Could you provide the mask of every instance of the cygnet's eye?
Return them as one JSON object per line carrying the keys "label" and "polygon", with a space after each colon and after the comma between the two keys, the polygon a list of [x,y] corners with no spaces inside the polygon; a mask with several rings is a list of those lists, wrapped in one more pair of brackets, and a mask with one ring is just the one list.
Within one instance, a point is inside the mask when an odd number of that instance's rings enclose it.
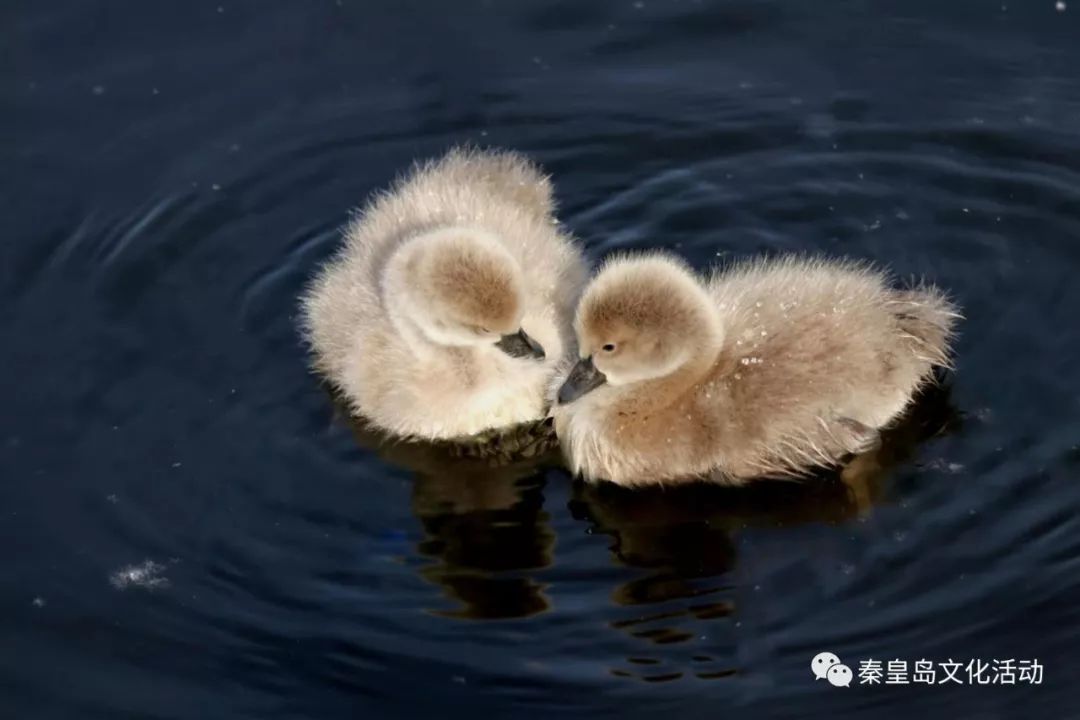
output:
{"label": "cygnet's eye", "polygon": [[609,343],[602,346],[602,350],[609,353],[614,351],[616,347],[614,343]]}

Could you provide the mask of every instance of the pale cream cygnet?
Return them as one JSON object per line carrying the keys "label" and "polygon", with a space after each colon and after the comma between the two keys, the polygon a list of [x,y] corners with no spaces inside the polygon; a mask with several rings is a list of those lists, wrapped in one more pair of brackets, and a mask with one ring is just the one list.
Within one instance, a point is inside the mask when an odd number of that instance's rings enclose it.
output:
{"label": "pale cream cygnet", "polygon": [[612,259],[587,286],[574,319],[581,357],[561,387],[554,412],[557,435],[572,469],[588,479],[603,479],[627,486],[701,479],[737,484],[758,476],[798,475],[874,446],[878,431],[900,415],[921,385],[932,380],[934,367],[949,365],[949,342],[958,313],[942,292],[932,287],[893,289],[883,273],[853,262],[796,257],[743,262],[702,279],[677,259],[662,254]]}
{"label": "pale cream cygnet", "polygon": [[587,272],[581,251],[554,221],[551,185],[538,168],[517,153],[459,150],[416,168],[387,192],[375,197],[346,229],[343,248],[321,271],[302,298],[303,327],[313,353],[315,366],[350,404],[354,413],[376,427],[395,435],[429,439],[456,439],[545,417],[551,380],[558,363],[573,349],[572,314]]}

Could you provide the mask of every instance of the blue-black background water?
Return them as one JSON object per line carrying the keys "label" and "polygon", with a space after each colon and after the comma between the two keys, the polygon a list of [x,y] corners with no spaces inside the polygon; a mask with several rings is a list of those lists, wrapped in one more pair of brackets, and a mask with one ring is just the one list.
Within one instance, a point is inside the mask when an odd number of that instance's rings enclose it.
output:
{"label": "blue-black background water", "polygon": [[[0,496],[0,713],[9,718],[644,717],[666,712],[682,717],[1075,718],[1080,672],[1080,337],[1080,6],[1056,8],[1054,0],[483,2],[95,2],[4,3]],[[556,467],[487,468],[363,442],[309,373],[295,328],[296,294],[334,247],[347,213],[412,162],[465,142],[525,150],[555,176],[562,220],[596,259],[613,250],[665,246],[700,266],[760,252],[815,251],[869,259],[947,287],[965,310],[954,375],[921,424],[852,485],[839,478],[753,490],[631,494],[581,486]],[[866,659],[965,663],[963,683],[832,687],[810,675],[810,657],[826,649],[856,669]],[[1038,660],[1043,682],[971,686],[966,662]]]}

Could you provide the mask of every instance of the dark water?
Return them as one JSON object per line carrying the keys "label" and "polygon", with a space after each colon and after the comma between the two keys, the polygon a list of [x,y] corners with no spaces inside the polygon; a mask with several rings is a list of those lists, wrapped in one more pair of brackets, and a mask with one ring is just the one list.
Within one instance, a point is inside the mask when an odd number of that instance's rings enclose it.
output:
{"label": "dark water", "polygon": [[[92,2],[3,3],[0,494],[0,714],[6,718],[687,717],[1076,718],[1080,669],[1080,283],[1080,1],[1058,12],[1053,0],[510,2]],[[372,449],[338,414],[307,368],[294,328],[296,293],[332,248],[349,209],[411,162],[465,141],[523,149],[555,174],[564,221],[598,258],[614,248],[675,247],[698,265],[760,251],[818,250],[876,260],[949,287],[966,310],[955,377],[864,467],[802,485],[636,494],[580,486],[547,461],[493,469],[411,448]],[[832,687],[810,675],[810,657],[827,649],[857,671],[860,660],[1038,660],[1042,683],[899,685]]]}

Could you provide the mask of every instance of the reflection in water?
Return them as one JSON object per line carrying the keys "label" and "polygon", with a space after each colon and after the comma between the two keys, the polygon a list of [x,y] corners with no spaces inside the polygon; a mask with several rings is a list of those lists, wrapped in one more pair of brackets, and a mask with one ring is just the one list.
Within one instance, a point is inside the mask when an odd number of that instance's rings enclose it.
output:
{"label": "reflection in water", "polygon": [[[613,538],[612,553],[621,564],[647,572],[617,586],[611,597],[616,606],[635,608],[675,604],[610,622],[611,626],[656,646],[672,646],[692,640],[696,635],[677,623],[729,619],[737,612],[728,575],[736,564],[735,535],[746,527],[779,527],[812,522],[839,523],[866,514],[882,497],[888,470],[912,456],[917,442],[950,429],[958,419],[948,401],[948,386],[936,385],[924,391],[906,417],[884,434],[878,449],[853,458],[839,471],[821,472],[806,481],[762,481],[740,488],[695,484],[630,490],[608,483],[575,482],[570,507],[572,515]],[[551,566],[555,539],[544,504],[544,470],[562,464],[550,424],[518,428],[469,445],[396,440],[353,423],[354,433],[361,444],[378,452],[382,459],[415,472],[411,506],[425,533],[417,551],[434,562],[420,568],[421,577],[442,587],[459,608],[431,610],[436,615],[467,619],[501,619],[533,616],[550,608],[541,583],[528,573]],[[736,672],[729,666],[712,667],[715,658],[697,653],[690,658],[700,669],[693,674],[702,679],[723,678]],[[662,661],[643,654],[626,658],[631,666],[648,667]],[[683,673],[642,673],[641,679],[652,681],[678,679]],[[636,676],[631,670],[613,669],[616,676]]]}
{"label": "reflection in water", "polygon": [[[948,387],[940,385],[925,390],[908,414],[884,435],[878,449],[851,459],[840,471],[822,472],[804,482],[761,481],[740,489],[703,484],[628,490],[608,483],[594,484],[576,482],[570,508],[576,518],[590,522],[594,530],[612,536],[612,554],[624,565],[645,570],[644,575],[616,587],[611,598],[615,604],[640,610],[645,606],[661,606],[610,623],[611,627],[655,646],[665,646],[663,656],[644,653],[626,658],[629,667],[611,669],[612,675],[659,682],[684,678],[688,673],[660,667],[677,655],[669,647],[698,638],[702,621],[734,622],[738,611],[733,598],[735,586],[729,575],[737,563],[735,537],[740,530],[750,527],[781,527],[804,523],[839,523],[867,513],[873,504],[882,500],[888,470],[911,456],[919,441],[951,429],[957,418],[948,401]],[[733,658],[716,658],[687,650],[687,664],[698,679],[716,679],[734,675]]]}
{"label": "reflection in water", "polygon": [[470,446],[393,440],[358,427],[353,428],[361,443],[376,450],[386,460],[415,472],[411,506],[427,537],[418,546],[419,553],[435,561],[419,570],[424,578],[441,586],[449,598],[460,604],[459,609],[431,611],[452,618],[484,619],[520,618],[538,614],[550,608],[542,586],[527,572],[551,566],[554,538],[547,513],[543,511],[543,467],[558,464],[558,454],[549,423],[500,434]]}
{"label": "reflection in water", "polygon": [[[647,646],[625,659],[626,666],[611,668],[611,675],[659,683],[683,678],[720,679],[737,674],[734,653],[704,654],[693,640],[703,636],[702,623],[724,623],[726,631],[707,631],[710,638],[722,637],[738,619],[735,597],[736,535],[747,527],[780,527],[806,523],[840,523],[864,515],[883,498],[888,470],[911,457],[917,442],[950,429],[958,419],[948,401],[948,386],[936,385],[924,392],[903,420],[885,433],[878,449],[850,459],[840,471],[823,471],[804,481],[760,481],[739,489],[703,483],[629,490],[609,483],[574,482],[570,504],[571,515],[612,538],[611,551],[619,563],[645,572],[616,586],[610,598],[615,605],[635,612],[608,624]],[[359,443],[376,451],[384,460],[415,472],[411,506],[425,533],[417,552],[433,561],[420,567],[420,576],[438,585],[459,607],[432,609],[432,614],[457,619],[502,619],[528,617],[549,610],[550,602],[534,573],[552,565],[555,537],[544,509],[544,470],[562,464],[550,424],[519,428],[470,445],[396,440],[353,424]],[[690,670],[670,668],[681,659]]]}

